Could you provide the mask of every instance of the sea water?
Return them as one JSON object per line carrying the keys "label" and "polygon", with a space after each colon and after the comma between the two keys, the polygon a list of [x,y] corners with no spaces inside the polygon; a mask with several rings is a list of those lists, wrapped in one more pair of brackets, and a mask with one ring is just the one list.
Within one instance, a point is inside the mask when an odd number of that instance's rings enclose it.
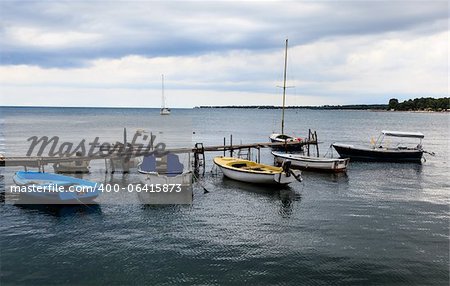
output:
{"label": "sea water", "polygon": [[[369,145],[381,130],[419,131],[425,133],[424,148],[436,156],[425,155],[426,161],[422,164],[376,163],[351,162],[346,174],[303,173],[304,182],[295,182],[283,189],[251,185],[226,179],[212,164],[212,158],[220,153],[206,153],[205,175],[194,186],[193,205],[165,206],[147,206],[116,196],[112,199],[100,196],[97,205],[68,207],[43,207],[19,206],[6,203],[0,206],[0,284],[43,285],[57,284],[96,285],[102,284],[185,285],[447,285],[449,280],[449,218],[450,186],[448,182],[449,164],[449,114],[322,110],[286,110],[286,133],[305,138],[309,128],[318,132],[321,156],[333,151],[328,148],[334,142]],[[35,135],[58,136],[63,140],[72,142],[99,137],[106,142],[123,141],[123,128],[128,129],[128,141],[136,129],[156,130],[162,128],[158,109],[34,108],[0,108],[1,129],[0,148],[8,155],[23,156],[29,146],[28,138]],[[174,109],[167,122],[190,122],[182,128],[176,125],[165,127],[169,142],[190,145],[201,141],[205,146],[222,144],[225,136],[228,145],[232,133],[233,144],[266,142],[270,133],[280,131],[281,110],[235,109]],[[82,177],[88,180],[126,185],[140,181],[136,169],[129,174],[105,173],[104,162],[91,162],[91,173]],[[1,168],[3,190],[12,184],[12,176],[19,168]],[[272,164],[273,158],[269,150],[261,149],[261,162]],[[49,165],[45,171],[53,172]]]}

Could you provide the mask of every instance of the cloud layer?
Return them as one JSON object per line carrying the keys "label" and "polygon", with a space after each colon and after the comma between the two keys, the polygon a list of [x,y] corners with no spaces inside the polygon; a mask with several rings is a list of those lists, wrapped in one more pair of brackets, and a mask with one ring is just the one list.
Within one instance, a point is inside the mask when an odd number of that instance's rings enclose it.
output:
{"label": "cloud layer", "polygon": [[[363,1],[339,3],[335,2],[156,2],[139,1],[128,2],[68,2],[40,1],[21,5],[15,2],[1,2],[2,18],[0,33],[0,93],[2,105],[47,105],[116,106],[127,105],[123,100],[123,95],[133,96],[142,106],[158,106],[160,98],[160,74],[166,74],[169,102],[175,107],[209,104],[279,104],[279,90],[275,87],[281,83],[284,39],[290,37],[288,80],[297,87],[289,91],[291,104],[336,104],[385,102],[389,97],[442,96],[448,94],[448,2],[375,2]],[[76,102],[69,94],[78,94]]]}

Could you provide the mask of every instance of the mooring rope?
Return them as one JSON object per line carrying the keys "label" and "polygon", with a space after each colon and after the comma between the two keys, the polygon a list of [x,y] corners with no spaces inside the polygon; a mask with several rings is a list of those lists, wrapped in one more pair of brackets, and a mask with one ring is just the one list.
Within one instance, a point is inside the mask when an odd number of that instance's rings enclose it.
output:
{"label": "mooring rope", "polygon": [[200,182],[200,178],[197,176],[196,176],[195,172],[192,172],[193,176],[196,181],[203,189],[205,194],[208,193],[209,193],[209,192],[204,185]]}

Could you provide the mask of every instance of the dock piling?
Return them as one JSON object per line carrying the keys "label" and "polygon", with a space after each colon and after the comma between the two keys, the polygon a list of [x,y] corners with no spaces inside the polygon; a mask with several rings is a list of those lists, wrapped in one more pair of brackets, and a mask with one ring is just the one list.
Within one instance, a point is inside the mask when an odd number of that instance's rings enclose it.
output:
{"label": "dock piling", "polygon": [[230,150],[230,157],[233,157],[233,137],[231,133],[230,135],[230,147],[231,145]]}
{"label": "dock piling", "polygon": [[223,155],[225,158],[226,154],[226,137],[224,137],[223,140],[224,144],[223,142],[223,148],[224,146],[223,151]]}

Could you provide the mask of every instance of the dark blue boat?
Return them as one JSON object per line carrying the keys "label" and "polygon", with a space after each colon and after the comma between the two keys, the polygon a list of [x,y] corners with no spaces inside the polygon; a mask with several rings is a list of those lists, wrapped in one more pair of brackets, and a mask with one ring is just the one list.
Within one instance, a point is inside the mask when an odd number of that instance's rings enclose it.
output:
{"label": "dark blue boat", "polygon": [[[353,161],[368,161],[391,162],[409,162],[420,163],[424,152],[422,145],[423,134],[419,132],[384,131],[383,130],[377,141],[370,147],[357,147],[347,144],[336,143],[332,144],[334,148],[339,154],[341,158],[349,158]],[[419,144],[412,146],[407,146],[403,144],[398,144],[392,147],[383,145],[383,140],[385,136],[407,138],[415,138],[420,139]]]}
{"label": "dark blue boat", "polygon": [[13,179],[17,186],[14,190],[14,192],[19,192],[21,202],[25,203],[42,204],[75,204],[92,202],[99,195],[100,191],[97,187],[97,183],[81,179],[55,174],[36,172],[18,171],[13,178]]}

